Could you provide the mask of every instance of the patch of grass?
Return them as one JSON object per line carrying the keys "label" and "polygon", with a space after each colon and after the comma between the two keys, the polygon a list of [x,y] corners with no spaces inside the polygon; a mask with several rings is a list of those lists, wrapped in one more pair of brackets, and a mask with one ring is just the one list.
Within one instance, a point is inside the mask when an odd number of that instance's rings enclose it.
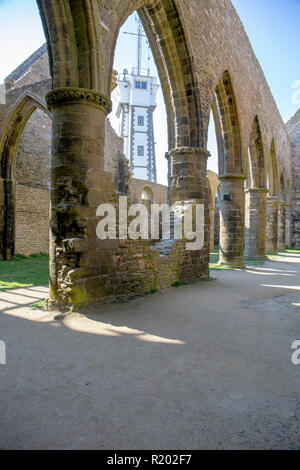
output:
{"label": "patch of grass", "polygon": [[[220,266],[218,265],[219,259],[219,248],[215,247],[213,252],[211,253],[210,254],[210,262],[209,266],[210,270],[230,270],[235,268],[228,267],[224,266]],[[266,260],[248,259],[244,259],[244,261],[245,265],[250,266],[259,266],[264,265],[265,261]]]}
{"label": "patch of grass", "polygon": [[179,281],[175,281],[172,285],[172,287],[181,287],[179,286],[183,285],[183,283]]}
{"label": "patch of grass", "polygon": [[46,302],[45,300],[41,300],[41,301],[35,303],[30,306],[30,309],[33,310],[44,310],[46,307]]}
{"label": "patch of grass", "polygon": [[38,285],[47,285],[49,281],[49,257],[45,254],[40,254],[38,255],[34,255],[27,257],[20,255],[15,256],[12,261],[0,261],[0,290],[6,290],[24,287],[30,287]]}
{"label": "patch of grass", "polygon": [[153,289],[149,291],[150,296],[151,295],[155,294],[159,292],[157,289]]}
{"label": "patch of grass", "polygon": [[243,261],[246,263],[244,264],[251,266],[260,266],[264,265],[264,264],[266,260],[258,259],[247,259]]}
{"label": "patch of grass", "polygon": [[226,266],[221,266],[217,264],[210,264],[209,267],[210,270],[229,270],[234,269]]}

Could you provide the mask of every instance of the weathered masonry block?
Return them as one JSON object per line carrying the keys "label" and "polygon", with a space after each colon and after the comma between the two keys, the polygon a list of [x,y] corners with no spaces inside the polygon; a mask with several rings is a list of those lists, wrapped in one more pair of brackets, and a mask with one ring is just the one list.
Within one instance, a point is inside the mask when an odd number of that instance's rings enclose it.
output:
{"label": "weathered masonry block", "polygon": [[287,203],[285,202],[281,202],[279,203],[278,212],[278,250],[284,251],[285,250],[286,242],[286,219]]}
{"label": "weathered masonry block", "polygon": [[245,205],[246,209],[245,230],[245,258],[252,259],[266,259],[266,238],[267,236],[266,231],[267,209],[267,199],[268,189],[252,188],[245,190]]}
{"label": "weathered masonry block", "polygon": [[278,250],[278,212],[279,198],[276,196],[268,196],[267,201],[267,254],[277,254]]}
{"label": "weathered masonry block", "polygon": [[240,268],[244,267],[243,261],[244,245],[245,221],[245,217],[244,176],[237,174],[227,174],[219,177],[221,184],[220,220],[220,265]]}

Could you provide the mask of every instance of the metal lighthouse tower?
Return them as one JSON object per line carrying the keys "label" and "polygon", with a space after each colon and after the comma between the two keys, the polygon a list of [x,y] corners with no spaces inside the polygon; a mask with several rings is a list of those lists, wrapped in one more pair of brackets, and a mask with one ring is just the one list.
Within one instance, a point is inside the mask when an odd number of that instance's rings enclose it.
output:
{"label": "metal lighthouse tower", "polygon": [[[133,177],[154,182],[157,182],[156,167],[155,142],[154,137],[153,118],[153,114],[156,107],[156,97],[159,86],[158,81],[156,77],[151,76],[149,65],[147,69],[142,69],[142,60],[143,38],[146,37],[140,19],[136,17],[137,25],[137,33],[124,33],[137,36],[137,64],[129,74],[127,68],[119,75],[117,80],[118,86],[113,94],[113,100],[115,113],[118,120],[118,135],[124,139],[124,152],[130,163],[130,167]],[[148,64],[150,60],[150,49],[149,47]]]}

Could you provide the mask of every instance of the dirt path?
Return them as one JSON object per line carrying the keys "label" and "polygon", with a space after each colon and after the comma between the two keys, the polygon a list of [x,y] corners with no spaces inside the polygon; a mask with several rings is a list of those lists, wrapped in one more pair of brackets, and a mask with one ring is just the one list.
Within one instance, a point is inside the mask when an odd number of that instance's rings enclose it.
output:
{"label": "dirt path", "polygon": [[30,310],[29,305],[45,297],[47,289],[37,287],[0,293],[0,339],[7,344],[7,366],[0,365],[0,449],[193,449],[223,449],[300,448],[300,367],[291,363],[291,345],[300,335],[300,254],[284,254],[275,261],[242,271],[211,271],[215,281],[174,288],[126,303],[87,309],[85,315],[73,314],[57,322],[48,313]]}

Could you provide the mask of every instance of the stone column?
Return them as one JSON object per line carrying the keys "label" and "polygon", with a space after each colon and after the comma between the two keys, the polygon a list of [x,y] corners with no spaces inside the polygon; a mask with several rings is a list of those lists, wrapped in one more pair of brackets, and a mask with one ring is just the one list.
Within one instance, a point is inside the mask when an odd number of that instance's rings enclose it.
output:
{"label": "stone column", "polygon": [[15,206],[16,188],[16,184],[14,180],[8,179],[0,179],[0,259],[11,260],[14,255],[15,251]]}
{"label": "stone column", "polygon": [[286,219],[287,203],[285,202],[281,202],[279,203],[278,212],[278,250],[283,251],[285,250],[286,242]]}
{"label": "stone column", "polygon": [[245,191],[245,208],[246,212],[245,221],[245,251],[244,256],[248,259],[266,259],[266,235],[267,227],[266,229],[267,211],[267,199],[268,189],[251,188],[246,190]]}
{"label": "stone column", "polygon": [[110,100],[98,93],[90,90],[70,88],[52,90],[46,97],[47,104],[52,113],[52,148],[51,171],[51,209],[50,232],[50,295],[49,306],[55,306],[61,308],[72,305],[82,305],[92,303],[96,295],[91,291],[100,285],[101,263],[101,245],[96,235],[96,209],[102,202],[110,202],[111,181],[108,185],[108,180],[103,171],[104,165],[104,152],[105,118],[111,107]]}
{"label": "stone column", "polygon": [[219,198],[216,205],[215,203],[214,225],[214,246],[219,246],[220,242],[220,215]]}
{"label": "stone column", "polygon": [[291,207],[288,203],[288,205],[286,209],[286,245],[289,249],[291,246]]}
{"label": "stone column", "polygon": [[278,196],[268,196],[267,199],[267,253],[272,254],[277,254],[278,250]]}
{"label": "stone column", "polygon": [[192,201],[198,204],[204,204],[205,210],[205,222],[204,245],[202,250],[194,251],[187,251],[184,262],[181,267],[181,277],[182,281],[189,281],[209,276],[210,227],[207,187],[206,178],[207,180],[207,159],[210,154],[205,149],[199,148],[184,147],[182,148],[177,148],[169,152],[170,166],[171,183],[172,203],[187,201]]}
{"label": "stone column", "polygon": [[210,252],[212,253],[214,250],[214,241],[215,235],[214,231],[215,227],[215,206],[213,203],[209,208],[210,227]]}
{"label": "stone column", "polygon": [[224,266],[242,268],[244,267],[243,259],[244,247],[245,219],[244,175],[236,174],[228,174],[220,177],[221,187],[220,216],[220,256],[219,265]]}

